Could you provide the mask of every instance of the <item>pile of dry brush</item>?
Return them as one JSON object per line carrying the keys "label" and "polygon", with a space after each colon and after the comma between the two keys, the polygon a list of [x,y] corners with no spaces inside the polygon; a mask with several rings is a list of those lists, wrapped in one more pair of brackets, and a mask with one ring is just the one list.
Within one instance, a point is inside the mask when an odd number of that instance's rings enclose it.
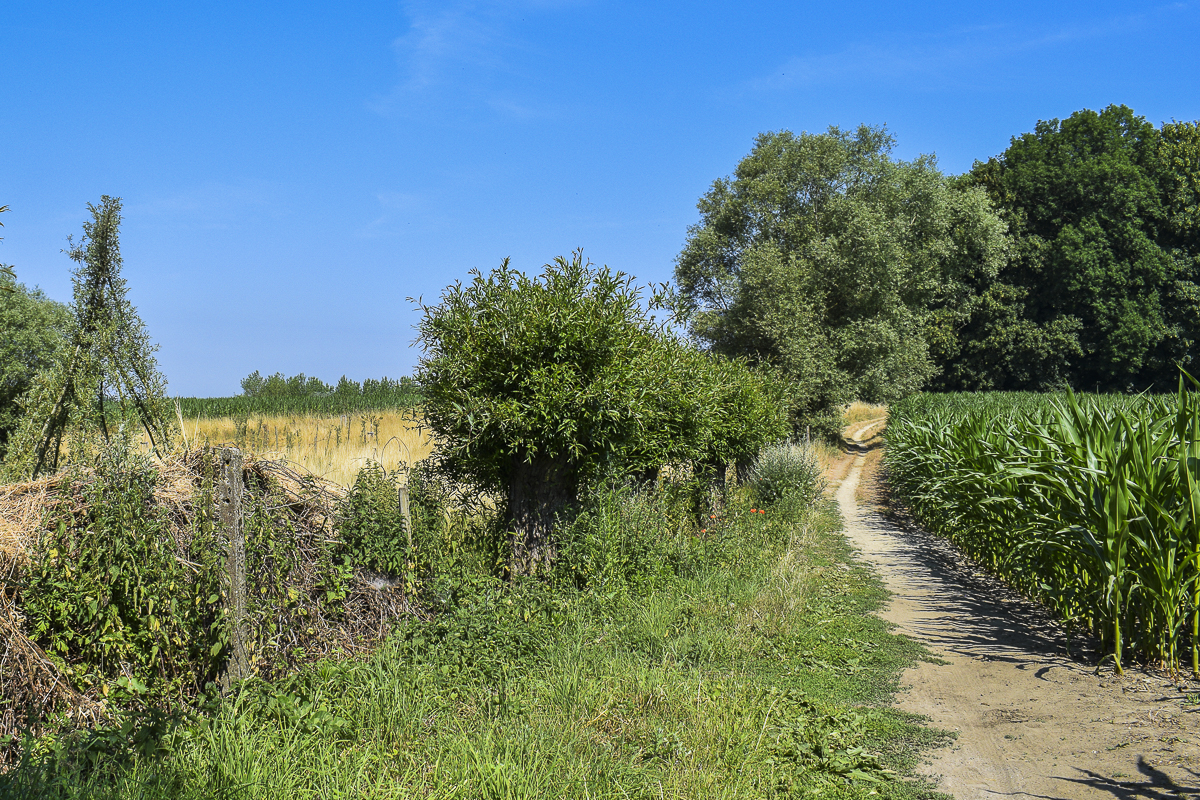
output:
{"label": "pile of dry brush", "polygon": [[[247,458],[243,469],[245,517],[255,517],[261,533],[267,519],[272,545],[246,561],[253,669],[264,678],[271,678],[323,657],[363,654],[386,634],[389,621],[414,610],[400,589],[339,561],[340,545],[336,516],[346,490],[279,462]],[[94,473],[78,469],[33,481],[0,486],[0,744],[25,731],[41,732],[51,720],[84,727],[103,723],[112,711],[106,687],[77,685],[78,665],[70,663],[71,657],[48,651],[23,613],[31,569],[44,554],[42,544],[65,519],[87,524],[86,485]],[[155,463],[156,480],[151,511],[166,523],[158,528],[180,563],[192,571],[204,568],[189,559],[189,547],[209,509],[205,485],[211,451],[195,450]],[[212,676],[196,675],[176,700],[187,704]],[[330,570],[341,576],[341,591],[329,593]]]}

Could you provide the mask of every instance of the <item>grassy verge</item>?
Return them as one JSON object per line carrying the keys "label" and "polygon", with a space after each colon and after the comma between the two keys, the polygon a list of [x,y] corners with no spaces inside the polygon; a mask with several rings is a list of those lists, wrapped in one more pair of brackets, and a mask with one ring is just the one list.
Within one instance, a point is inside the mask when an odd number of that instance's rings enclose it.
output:
{"label": "grassy verge", "polygon": [[[879,580],[852,558],[831,505],[793,514],[779,506],[762,515],[736,504],[695,547],[699,555],[648,590],[617,582],[579,591],[533,582],[506,584],[480,577],[464,578],[433,594],[442,611],[429,621],[411,621],[366,661],[324,662],[305,674],[274,684],[253,683],[160,741],[161,754],[114,757],[106,746],[54,757],[33,757],[0,779],[0,797],[225,798],[558,798],[765,797],[792,796],[917,798],[935,796],[927,786],[904,776],[939,735],[887,706],[901,670],[920,656],[919,648],[868,614],[886,597]],[[48,751],[54,742],[42,742],[30,749]]]}

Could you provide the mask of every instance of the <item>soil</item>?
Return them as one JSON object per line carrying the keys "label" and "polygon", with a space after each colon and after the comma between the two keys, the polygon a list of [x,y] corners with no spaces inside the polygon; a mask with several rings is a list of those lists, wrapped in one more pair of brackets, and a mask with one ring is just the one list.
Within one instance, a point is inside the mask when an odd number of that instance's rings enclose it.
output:
{"label": "soil", "polygon": [[903,673],[897,707],[928,717],[933,726],[958,733],[952,745],[933,752],[920,771],[935,781],[938,789],[962,800],[978,798],[1200,798],[1200,684],[1187,678],[1131,669],[1117,677],[1109,664],[1098,668],[1100,656],[1093,643],[1069,636],[1047,612],[1015,595],[1001,582],[983,573],[946,541],[888,517],[875,505],[885,488],[875,468],[863,479],[864,466],[879,464],[867,455],[882,445],[877,436],[886,420],[863,421],[846,429],[848,470],[835,488],[848,539],[880,573],[893,597],[880,616],[930,649],[934,658]]}

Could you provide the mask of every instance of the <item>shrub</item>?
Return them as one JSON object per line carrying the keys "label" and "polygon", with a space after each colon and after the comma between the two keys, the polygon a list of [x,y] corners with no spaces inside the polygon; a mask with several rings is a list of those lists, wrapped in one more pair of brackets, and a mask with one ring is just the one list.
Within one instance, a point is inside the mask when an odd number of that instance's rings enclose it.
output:
{"label": "shrub", "polygon": [[350,562],[376,572],[397,577],[405,574],[409,547],[409,534],[405,528],[398,501],[398,487],[394,476],[377,463],[369,462],[359,471],[352,488],[339,509],[340,524],[339,528]]}
{"label": "shrub", "polygon": [[76,686],[86,691],[98,687],[105,697],[118,690],[156,702],[193,694],[215,677],[222,663],[225,635],[220,607],[219,549],[211,531],[196,525],[187,544],[179,546],[171,534],[166,510],[152,496],[159,477],[150,459],[117,447],[104,451],[91,476],[81,473],[72,481],[74,496],[58,507],[49,532],[42,537],[23,597],[24,609],[39,644],[72,675]]}
{"label": "shrub", "polygon": [[586,500],[580,514],[559,529],[559,556],[555,570],[557,577],[579,589],[590,587],[612,589],[628,587],[636,592],[648,591],[669,581],[689,556],[687,532],[693,530],[690,517],[682,506],[674,509],[665,495],[652,489],[638,491],[629,487],[609,487],[594,490]]}
{"label": "shrub", "polygon": [[784,500],[808,504],[815,500],[824,488],[821,470],[814,452],[810,446],[791,442],[781,442],[764,447],[759,453],[751,468],[748,483],[755,500],[761,505],[769,506]]}

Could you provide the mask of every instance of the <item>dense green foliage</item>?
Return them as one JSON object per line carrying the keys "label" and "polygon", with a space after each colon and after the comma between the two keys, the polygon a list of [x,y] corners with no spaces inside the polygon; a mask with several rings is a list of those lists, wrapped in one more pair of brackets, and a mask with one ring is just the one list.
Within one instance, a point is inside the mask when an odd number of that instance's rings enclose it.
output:
{"label": "dense green foliage", "polygon": [[760,135],[731,178],[717,180],[698,204],[702,221],[691,228],[675,269],[682,315],[689,320],[691,332],[717,352],[776,365],[791,381],[799,415],[810,420],[819,417],[836,426],[834,407],[853,398],[888,402],[918,389],[935,373],[947,340],[971,309],[967,280],[990,279],[1002,263],[1006,244],[1003,227],[981,189],[953,182],[940,173],[928,155],[904,163],[889,156],[894,142],[884,129],[864,126],[852,134],[833,127],[823,134],[780,132]]}
{"label": "dense green foliage", "polygon": [[71,457],[77,461],[85,461],[116,440],[130,438],[140,424],[156,453],[165,454],[171,443],[176,420],[165,399],[166,380],[158,370],[148,332],[127,297],[127,287],[121,275],[122,260],[119,241],[121,199],[103,196],[99,205],[88,204],[92,219],[83,224],[83,236],[77,244],[70,239],[69,257],[79,265],[73,274],[74,296],[66,341],[60,357],[46,369],[38,372],[26,396],[25,407],[5,457],[4,472],[10,478],[34,477],[58,468],[64,439],[69,436]]}
{"label": "dense green foliage", "polygon": [[[49,508],[46,532],[36,540],[29,565],[16,564],[9,578],[33,638],[63,672],[73,690],[112,701],[115,709],[189,708],[224,669],[227,656],[226,612],[229,600],[224,545],[216,529],[211,452],[189,452],[184,463],[163,466],[121,447],[110,447],[88,469],[77,465],[58,483],[62,497]],[[454,550],[460,527],[450,528],[416,475],[410,478],[414,495],[412,548],[397,511],[393,478],[372,465],[341,505],[314,485],[284,488],[271,472],[249,467],[242,502],[246,573],[245,636],[251,650],[253,671],[264,678],[286,674],[343,644],[347,597],[360,585],[355,572],[363,568],[409,578],[405,591],[415,597],[432,578],[431,559]],[[0,715],[25,714],[0,690]],[[161,467],[174,472],[176,483],[162,487]],[[181,465],[190,479],[178,484]]]}
{"label": "dense green foliage", "polygon": [[507,261],[487,275],[474,271],[470,282],[451,285],[435,305],[422,305],[419,341],[424,352],[415,375],[424,392],[423,416],[437,443],[435,465],[448,480],[494,496],[505,505],[511,546],[510,571],[521,573],[546,569],[554,562],[553,528],[559,516],[573,514],[584,486],[603,480],[656,472],[663,464],[693,461],[722,473],[727,462],[747,457],[784,432],[785,418],[779,393],[745,366],[712,359],[671,338],[641,307],[641,294],[627,275],[590,265],[578,251],[570,260],[559,257],[535,279],[511,269]]}
{"label": "dense green foliage", "polygon": [[[50,509],[46,533],[38,539],[28,568],[17,568],[12,575],[31,636],[64,671],[75,690],[111,699],[117,708],[188,708],[225,667],[228,637],[225,627],[228,592],[224,546],[217,531],[212,491],[214,472],[209,453],[188,454],[198,482],[190,487],[191,495],[164,502],[159,467],[146,457],[116,445],[104,450],[89,468],[74,467],[60,484],[64,497]],[[252,651],[254,671],[266,677],[286,673],[309,659],[307,652],[328,653],[330,629],[338,626],[360,554],[344,542],[357,542],[353,534],[333,539],[324,523],[317,529],[303,520],[316,509],[332,516],[327,497],[288,494],[269,476],[249,470],[242,502],[246,560],[246,635]],[[23,713],[0,694],[0,713]]]}
{"label": "dense green foliage", "polygon": [[0,298],[0,462],[4,458],[9,438],[14,432],[23,409],[20,402],[39,371],[46,369],[58,359],[64,346],[64,336],[69,328],[69,311],[65,306],[49,299],[39,290],[30,290],[3,274],[0,278],[0,286],[11,291]]}
{"label": "dense green foliage", "polygon": [[258,373],[254,373],[243,381],[244,394],[225,398],[179,398],[182,415],[187,419],[237,417],[248,415],[294,415],[331,416],[363,412],[414,408],[422,403],[422,396],[415,382],[406,376],[396,380],[388,378],[364,380],[361,385],[343,376],[336,387],[332,388],[315,378],[300,375],[284,379],[281,373],[256,381],[251,381]]}
{"label": "dense green foliage", "polygon": [[1090,397],[1007,394],[916,395],[892,407],[887,432],[886,460],[890,485],[921,523],[953,540],[963,550],[1028,595],[1044,602],[1068,620],[1090,628],[1110,650],[1119,670],[1125,651],[1176,669],[1190,641],[1192,670],[1200,672],[1200,394],[1180,386],[1178,394],[1152,397]]}
{"label": "dense green foliage", "polygon": [[964,183],[985,188],[1009,228],[1013,244],[1009,260],[997,276],[978,274],[971,287],[978,298],[952,352],[947,353],[944,376],[934,385],[951,389],[1044,389],[1067,385],[1088,390],[1171,389],[1179,367],[1194,369],[1200,313],[1200,131],[1195,123],[1170,123],[1158,129],[1124,106],[1111,106],[1100,112],[1080,111],[1063,120],[1040,121],[1033,132],[1016,137],[1002,155],[976,164]]}
{"label": "dense green foliage", "polygon": [[[406,596],[415,598],[432,593],[436,584],[464,571],[490,572],[498,558],[493,543],[479,544],[493,537],[480,534],[480,529],[490,531],[494,524],[488,517],[495,513],[476,514],[474,509],[450,508],[447,489],[430,473],[427,464],[422,463],[411,469],[389,471],[370,461],[359,473],[350,491],[337,508],[337,530],[342,543],[340,557],[345,564],[397,581]],[[402,484],[407,492],[411,527],[405,523],[399,495]]]}
{"label": "dense green foliage", "polygon": [[681,310],[693,334],[715,351],[773,363],[795,381],[799,414],[814,420],[850,398],[888,402],[923,387],[946,390],[1033,389],[1165,390],[1173,386],[1177,368],[1194,365],[1200,320],[1200,126],[1186,121],[1155,127],[1123,105],[1038,123],[1034,131],[1013,138],[1009,149],[957,178],[944,178],[928,156],[907,163],[890,159],[892,140],[884,130],[862,126],[853,134],[834,128],[823,134],[763,133],[730,178],[718,180],[698,204],[701,215],[675,265]]}
{"label": "dense green foliage", "polygon": [[[273,684],[255,681],[167,735],[156,753],[129,746],[137,734],[108,736],[109,747],[91,760],[49,738],[33,744],[20,766],[0,776],[0,798],[155,798],[228,797],[533,798],[772,797],[812,792],[835,798],[914,798],[935,796],[925,784],[900,777],[915,764],[913,748],[936,738],[899,712],[881,707],[895,690],[899,673],[920,652],[870,614],[886,597],[876,578],[851,556],[829,508],[815,515],[787,503],[761,516],[736,500],[702,538],[668,493],[634,494],[627,491],[596,494],[574,537],[591,555],[576,563],[593,577],[581,591],[556,580],[504,582],[466,574],[435,594],[437,615],[409,620],[367,660],[326,661]],[[668,556],[639,562],[637,554],[656,551]],[[625,544],[585,546],[583,539]]]}
{"label": "dense green foliage", "polygon": [[78,476],[68,484],[80,494],[60,506],[50,522],[51,530],[42,540],[23,595],[24,612],[31,624],[31,635],[66,666],[74,687],[87,693],[99,686],[104,697],[160,703],[186,703],[216,677],[223,660],[224,640],[218,545],[211,528],[195,530],[181,553],[168,528],[166,507],[154,502],[153,491],[158,476],[149,460],[114,447],[98,460],[93,474]]}
{"label": "dense green foliage", "polygon": [[369,463],[359,473],[339,512],[342,521],[339,528],[350,561],[382,574],[406,577],[413,586],[412,565],[414,555],[399,504],[397,479],[378,464]]}

